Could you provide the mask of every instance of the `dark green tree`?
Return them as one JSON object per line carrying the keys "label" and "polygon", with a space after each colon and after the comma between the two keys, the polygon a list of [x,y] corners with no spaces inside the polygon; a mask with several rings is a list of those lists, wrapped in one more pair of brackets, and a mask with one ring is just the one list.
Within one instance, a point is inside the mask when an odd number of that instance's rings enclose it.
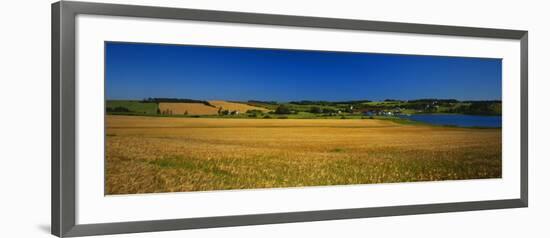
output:
{"label": "dark green tree", "polygon": [[310,108],[310,112],[313,113],[317,114],[322,113],[322,109],[321,108],[317,106],[314,106]]}
{"label": "dark green tree", "polygon": [[291,111],[289,107],[284,105],[280,105],[275,111],[275,114],[291,114]]}

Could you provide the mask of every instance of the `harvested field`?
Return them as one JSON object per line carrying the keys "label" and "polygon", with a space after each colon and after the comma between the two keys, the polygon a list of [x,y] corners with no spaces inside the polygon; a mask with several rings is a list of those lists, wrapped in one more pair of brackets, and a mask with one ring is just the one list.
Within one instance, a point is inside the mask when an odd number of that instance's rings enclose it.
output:
{"label": "harvested field", "polygon": [[[184,115],[184,114],[191,115],[214,115],[218,114],[218,109],[214,107],[206,105],[202,103],[184,103],[176,102],[172,103],[164,102],[159,103],[159,108],[160,112],[165,114]],[[164,113],[168,111],[170,113]]]}
{"label": "harvested field", "polygon": [[107,126],[106,157],[106,194],[125,194],[263,188],[382,183],[470,179],[501,178],[501,129],[474,129],[398,124],[387,120],[361,119],[242,119],[117,116],[109,115],[106,119]]}
{"label": "harvested field", "polygon": [[243,113],[247,112],[249,110],[258,110],[263,112],[267,112],[270,110],[269,109],[261,107],[257,107],[245,104],[218,100],[213,100],[208,102],[218,108],[222,108],[223,110],[236,111]]}

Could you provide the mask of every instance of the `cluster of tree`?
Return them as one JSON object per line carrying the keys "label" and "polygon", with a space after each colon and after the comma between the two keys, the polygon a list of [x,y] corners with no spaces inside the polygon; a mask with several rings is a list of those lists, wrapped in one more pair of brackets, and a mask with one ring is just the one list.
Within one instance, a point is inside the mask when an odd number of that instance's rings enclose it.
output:
{"label": "cluster of tree", "polygon": [[318,101],[306,100],[303,100],[299,101],[292,101],[288,102],[291,104],[300,105],[312,105],[327,106],[331,106],[342,105],[342,104],[346,105],[361,104],[371,102],[373,101],[368,100],[358,100],[338,101]]}
{"label": "cluster of tree", "polygon": [[249,114],[263,114],[263,111],[262,110],[252,109],[251,110],[247,110],[246,113]]}
{"label": "cluster of tree", "polygon": [[112,108],[111,107],[107,107],[106,110],[108,112],[125,112],[123,113],[131,112],[128,108],[119,106]]}
{"label": "cluster of tree", "polygon": [[322,108],[321,108],[317,106],[314,106],[310,108],[310,112],[313,113],[317,113],[315,114],[322,113]]}
{"label": "cluster of tree", "polygon": [[309,111],[311,113],[319,114],[323,113],[326,114],[337,113],[338,111],[338,110],[330,108],[323,108],[316,106],[312,106]]}
{"label": "cluster of tree", "polygon": [[[162,111],[159,109],[157,109],[157,114],[166,115],[173,115],[173,111],[169,109],[162,110]],[[184,115],[187,115],[187,111],[185,111]]]}
{"label": "cluster of tree", "polygon": [[337,104],[349,104],[347,105],[354,104],[362,104],[371,102],[373,101],[367,100],[350,100],[348,101],[336,101],[332,103]]}
{"label": "cluster of tree", "polygon": [[211,104],[207,101],[190,99],[174,98],[146,98],[139,102],[148,103],[153,103],[170,102],[189,103],[200,103],[204,104],[208,106],[215,107],[215,106]]}
{"label": "cluster of tree", "polygon": [[461,102],[455,99],[418,99],[416,100],[409,100],[403,107],[405,108],[419,110],[423,110],[427,112],[433,112],[436,110],[436,106],[449,107],[457,103]]}
{"label": "cluster of tree", "polygon": [[488,103],[493,104],[498,103],[502,103],[502,101],[500,100],[481,100],[479,101],[462,101],[465,103]]}
{"label": "cluster of tree", "polygon": [[325,101],[314,101],[306,100],[303,100],[299,101],[290,101],[289,104],[302,105],[313,105],[328,106],[332,106],[336,104],[335,102]]}
{"label": "cluster of tree", "polygon": [[406,102],[402,100],[390,99],[385,99],[384,102],[401,102],[399,103],[404,102]]}
{"label": "cluster of tree", "polygon": [[231,110],[223,109],[221,106],[218,110],[218,115],[223,115],[221,116],[230,115],[236,115],[240,113],[236,110]]}
{"label": "cluster of tree", "polygon": [[496,106],[495,103],[497,102],[485,101],[473,101],[475,102],[470,102],[470,104],[461,105],[457,107],[448,109],[446,112],[451,113],[469,114],[480,115],[497,115],[501,113],[496,110]]}
{"label": "cluster of tree", "polygon": [[294,111],[290,109],[291,108],[285,105],[279,105],[274,112],[276,114],[291,114],[295,113]]}
{"label": "cluster of tree", "polygon": [[411,103],[456,103],[461,102],[455,99],[442,99],[428,98],[426,99],[421,99],[409,100],[406,102]]}
{"label": "cluster of tree", "polygon": [[424,111],[425,110],[435,109],[437,107],[435,107],[436,105],[432,103],[422,102],[407,102],[409,103],[402,104],[399,106],[405,109],[422,110]]}

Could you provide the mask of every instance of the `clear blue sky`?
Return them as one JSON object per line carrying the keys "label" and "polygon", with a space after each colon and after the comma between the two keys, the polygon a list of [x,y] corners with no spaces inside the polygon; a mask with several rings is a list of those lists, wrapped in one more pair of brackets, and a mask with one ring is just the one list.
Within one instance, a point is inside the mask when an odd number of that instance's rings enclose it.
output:
{"label": "clear blue sky", "polygon": [[455,99],[462,100],[501,100],[501,59],[493,59],[358,53],[315,51],[195,46],[106,42],[106,93],[108,99],[141,99],[151,97],[185,98],[201,100],[210,100],[214,99],[242,101],[249,100],[283,101],[300,100],[322,100],[333,101],[366,99],[371,100],[398,99],[406,100],[425,98]]}

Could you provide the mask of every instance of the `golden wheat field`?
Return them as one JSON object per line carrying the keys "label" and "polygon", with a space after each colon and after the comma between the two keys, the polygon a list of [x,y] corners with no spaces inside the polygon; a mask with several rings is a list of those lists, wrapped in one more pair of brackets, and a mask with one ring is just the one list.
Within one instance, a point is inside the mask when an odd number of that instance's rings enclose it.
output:
{"label": "golden wheat field", "polygon": [[501,178],[501,129],[472,129],[398,124],[390,121],[371,119],[243,119],[116,116],[109,115],[106,119],[106,194],[125,194],[263,188],[383,183],[444,180]]}
{"label": "golden wheat field", "polygon": [[258,110],[264,112],[268,112],[269,110],[265,108],[252,106],[242,103],[238,103],[225,101],[217,100],[208,101],[208,102],[218,108],[222,108],[224,110],[234,111],[238,111],[241,113],[243,113],[249,110]]}
{"label": "golden wheat field", "polygon": [[214,115],[218,114],[218,109],[214,107],[206,105],[202,103],[190,103],[174,102],[176,103],[161,102],[159,105],[159,110],[164,113],[167,111],[171,112],[165,114],[178,114],[182,115],[186,114],[191,115]]}

